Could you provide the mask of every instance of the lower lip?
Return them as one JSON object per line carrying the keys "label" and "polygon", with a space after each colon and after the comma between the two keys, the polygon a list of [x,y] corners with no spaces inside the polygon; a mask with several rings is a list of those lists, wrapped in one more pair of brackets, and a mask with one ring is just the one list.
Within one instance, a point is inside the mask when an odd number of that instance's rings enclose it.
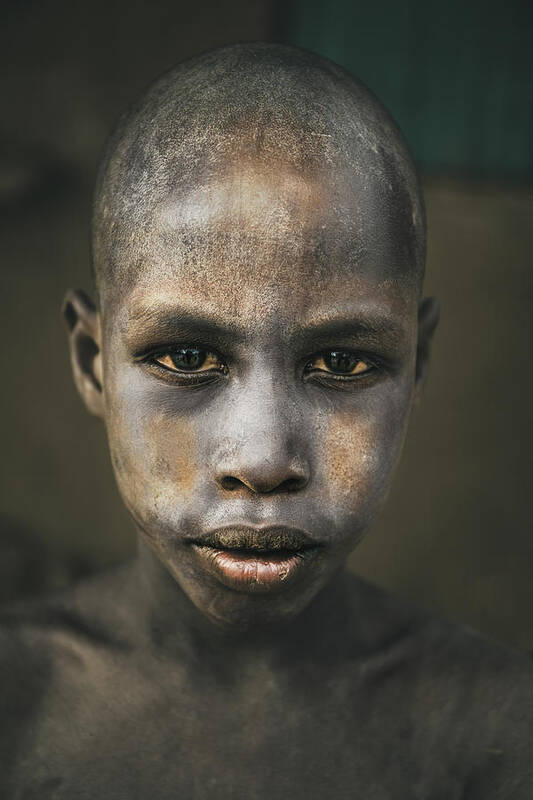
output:
{"label": "lower lip", "polygon": [[315,548],[296,553],[257,552],[219,549],[195,544],[193,546],[211,572],[228,587],[240,591],[262,593],[284,588],[301,572],[316,552]]}

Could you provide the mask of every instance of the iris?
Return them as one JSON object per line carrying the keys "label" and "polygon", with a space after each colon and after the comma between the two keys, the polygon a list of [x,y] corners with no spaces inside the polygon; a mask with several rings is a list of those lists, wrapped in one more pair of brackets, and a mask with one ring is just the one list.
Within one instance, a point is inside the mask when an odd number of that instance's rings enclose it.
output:
{"label": "iris", "polygon": [[360,360],[354,354],[347,351],[331,351],[324,356],[324,362],[329,369],[337,373],[349,373],[353,371]]}
{"label": "iris", "polygon": [[206,359],[206,351],[195,348],[180,348],[169,353],[172,363],[177,369],[184,370],[192,370],[199,369],[204,363]]}

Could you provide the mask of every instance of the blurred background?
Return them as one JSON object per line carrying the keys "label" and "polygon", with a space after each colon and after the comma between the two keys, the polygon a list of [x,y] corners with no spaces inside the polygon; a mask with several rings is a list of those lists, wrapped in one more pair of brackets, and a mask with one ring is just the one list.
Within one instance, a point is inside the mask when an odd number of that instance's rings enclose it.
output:
{"label": "blurred background", "polygon": [[187,56],[234,41],[269,40],[294,43],[331,57],[359,76],[387,104],[412,146],[425,186],[429,228],[429,251],[426,291],[442,300],[442,322],[436,338],[432,370],[390,498],[374,529],[352,557],[351,568],[365,577],[451,619],[471,625],[526,650],[533,650],[533,545],[531,503],[531,264],[533,220],[532,4],[523,2],[395,0],[198,0],[194,3],[127,0],[4,0],[0,4],[0,82],[3,110],[0,119],[0,235],[3,304],[1,417],[4,472],[0,487],[0,602],[58,587],[88,572],[124,558],[134,550],[134,532],[114,485],[102,426],[83,411],[71,381],[66,341],[59,311],[66,286],[91,287],[88,236],[92,186],[102,145],[119,113],[158,74]]}

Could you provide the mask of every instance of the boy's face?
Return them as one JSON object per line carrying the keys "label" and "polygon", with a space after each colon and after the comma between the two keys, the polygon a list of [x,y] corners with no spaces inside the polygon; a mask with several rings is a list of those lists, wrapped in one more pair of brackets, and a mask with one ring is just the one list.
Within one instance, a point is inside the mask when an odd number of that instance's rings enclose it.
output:
{"label": "boy's face", "polygon": [[101,310],[102,403],[118,487],[142,535],[196,606],[215,621],[237,625],[280,622],[295,615],[321,588],[355,546],[380,506],[400,451],[415,390],[418,299],[417,281],[403,271],[393,225],[381,211],[379,189],[358,193],[349,179],[289,173],[282,165],[266,168],[250,161],[157,201],[124,257],[131,279],[103,291]]}

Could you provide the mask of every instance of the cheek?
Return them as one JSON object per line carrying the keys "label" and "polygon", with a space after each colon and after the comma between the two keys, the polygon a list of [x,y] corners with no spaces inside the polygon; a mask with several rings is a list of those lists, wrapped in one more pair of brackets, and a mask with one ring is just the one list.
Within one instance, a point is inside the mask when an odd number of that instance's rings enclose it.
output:
{"label": "cheek", "polygon": [[108,426],[111,455],[119,489],[127,507],[146,533],[150,532],[152,521],[162,524],[175,525],[181,509],[186,508],[199,476],[196,437],[194,427],[186,419],[170,420],[161,414],[143,413],[143,403],[137,400],[130,403],[126,400]]}
{"label": "cheek", "polygon": [[166,483],[182,496],[189,495],[196,481],[197,476],[196,439],[193,427],[187,420],[172,421],[156,419],[152,419],[145,424],[142,430],[142,437],[146,445],[143,449],[147,456],[145,467],[149,470],[149,482],[155,481],[162,488]]}
{"label": "cheek", "polygon": [[332,502],[348,511],[371,517],[385,494],[403,442],[407,412],[399,413],[399,409],[392,409],[389,413],[355,412],[337,412],[331,416],[324,432],[324,478],[327,492]]}

